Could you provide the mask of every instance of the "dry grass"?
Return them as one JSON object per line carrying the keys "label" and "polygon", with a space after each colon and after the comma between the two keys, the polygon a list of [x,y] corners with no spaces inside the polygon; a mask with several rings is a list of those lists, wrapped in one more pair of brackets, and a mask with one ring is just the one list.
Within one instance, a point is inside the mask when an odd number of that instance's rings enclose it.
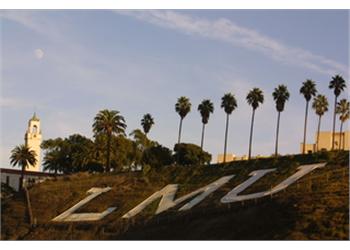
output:
{"label": "dry grass", "polygon": [[[33,214],[37,221],[37,228],[30,228],[25,210],[24,198],[18,195],[1,204],[2,212],[1,239],[8,239],[136,239],[347,239],[349,219],[348,152],[339,154],[315,155],[311,159],[298,156],[292,156],[241,162],[213,167],[168,167],[161,170],[153,170],[146,177],[140,173],[88,174],[84,173],[62,177],[39,184],[30,189]],[[178,212],[172,209],[158,216],[152,216],[157,206],[157,202],[154,203],[134,219],[126,220],[119,218],[125,213],[156,191],[171,183],[180,183],[179,196],[194,190],[228,174],[236,174],[235,178],[207,198],[189,212]],[[276,184],[295,172],[300,163],[328,161],[328,166],[323,169],[316,170],[302,179],[299,183],[288,188],[287,192],[281,192],[272,199],[268,197],[257,201],[250,201],[243,204],[237,203],[229,205],[220,203],[219,199],[236,185],[247,179],[250,172],[256,169],[277,167],[277,173],[269,174],[245,191],[246,193],[265,190]],[[54,223],[50,220],[85,197],[86,191],[92,187],[104,187],[111,186],[112,190],[100,196],[83,208],[78,212],[100,212],[109,207],[117,207],[116,211],[98,222],[66,223]]]}

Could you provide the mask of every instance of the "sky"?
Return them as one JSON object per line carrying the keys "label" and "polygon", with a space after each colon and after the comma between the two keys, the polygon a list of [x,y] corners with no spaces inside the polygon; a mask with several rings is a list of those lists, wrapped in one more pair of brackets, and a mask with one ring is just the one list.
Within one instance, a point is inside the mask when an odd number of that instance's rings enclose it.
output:
{"label": "sky", "polygon": [[[188,96],[192,104],[191,112],[186,116],[183,125],[182,142],[200,144],[201,132],[201,119],[197,107],[204,98],[214,102],[214,112],[207,123],[204,145],[204,149],[212,154],[214,163],[218,154],[223,152],[225,125],[225,113],[220,107],[221,97],[228,92],[234,93],[239,105],[230,117],[228,152],[239,156],[247,154],[250,128],[251,110],[245,99],[248,91],[254,87],[262,88],[266,101],[256,110],[252,155],[271,155],[274,151],[277,112],[272,98],[272,92],[277,85],[286,84],[290,92],[290,97],[281,116],[279,144],[279,153],[284,154],[298,153],[303,136],[305,101],[299,90],[303,81],[310,78],[316,82],[318,91],[328,97],[331,109],[322,118],[321,130],[331,130],[334,95],[327,87],[332,76],[340,73],[348,84],[349,74],[349,12],[345,10],[152,10],[143,11],[99,10],[2,11],[0,13],[1,23],[1,134],[0,167],[10,167],[9,158],[10,152],[16,145],[23,144],[28,121],[35,111],[40,119],[44,139],[63,137],[76,133],[92,138],[92,120],[99,110],[106,109],[118,110],[125,118],[127,125],[126,133],[141,127],[140,120],[145,113],[151,113],[156,122],[148,137],[172,149],[177,140],[179,117],[175,110],[175,104],[179,96]],[[307,143],[314,143],[318,116],[310,109],[308,123]],[[347,90],[339,98],[347,98]]]}

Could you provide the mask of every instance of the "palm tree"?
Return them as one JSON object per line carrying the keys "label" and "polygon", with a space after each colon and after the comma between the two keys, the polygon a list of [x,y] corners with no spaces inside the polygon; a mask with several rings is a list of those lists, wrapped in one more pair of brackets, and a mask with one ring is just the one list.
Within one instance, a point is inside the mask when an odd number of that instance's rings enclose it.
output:
{"label": "palm tree", "polygon": [[43,163],[44,169],[45,170],[54,171],[55,178],[58,172],[59,171],[63,171],[64,165],[64,157],[62,157],[61,151],[57,150],[52,150],[54,151],[50,151],[45,154]]}
{"label": "palm tree", "polygon": [[320,94],[315,97],[313,102],[312,107],[315,111],[315,112],[318,116],[319,117],[318,122],[317,138],[316,143],[316,151],[320,150],[319,149],[319,137],[320,131],[321,119],[324,114],[324,113],[328,111],[328,101],[326,96]]}
{"label": "palm tree", "polygon": [[11,151],[10,162],[13,166],[19,165],[21,168],[21,175],[19,185],[19,190],[22,190],[23,186],[23,182],[25,171],[26,168],[30,165],[35,165],[37,161],[36,156],[36,151],[32,150],[25,145],[21,145],[17,146]]}
{"label": "palm tree", "polygon": [[208,122],[209,121],[210,113],[213,113],[214,109],[213,103],[209,100],[203,100],[201,104],[199,104],[198,109],[199,113],[200,112],[202,119],[202,128],[201,145],[201,149],[203,149],[204,136],[205,126]]}
{"label": "palm tree", "polygon": [[150,116],[152,115],[148,113],[144,115],[141,121],[141,124],[143,128],[145,134],[147,137],[147,135],[150,130],[152,126],[153,124],[154,126],[154,120],[152,116]]}
{"label": "palm tree", "polygon": [[332,77],[332,81],[331,79],[329,86],[330,89],[334,89],[334,93],[335,97],[334,106],[333,122],[332,141],[332,150],[334,150],[334,143],[336,120],[336,114],[337,98],[346,87],[345,80],[339,75],[335,75],[337,76]]}
{"label": "palm tree", "polygon": [[248,94],[246,98],[248,104],[252,106],[252,111],[251,126],[250,133],[249,148],[248,159],[251,159],[251,151],[252,143],[253,129],[254,123],[255,111],[259,106],[260,102],[262,104],[264,101],[264,96],[262,90],[261,90],[258,88],[253,88]]}
{"label": "palm tree", "polygon": [[341,99],[337,104],[336,109],[336,113],[340,115],[339,118],[341,122],[340,129],[340,138],[339,149],[343,149],[343,151],[345,147],[345,143],[343,139],[343,145],[341,148],[342,142],[342,137],[343,137],[342,133],[343,123],[347,120],[349,119],[350,111],[349,101],[345,100],[347,99]]}
{"label": "palm tree", "polygon": [[288,100],[290,95],[286,86],[284,85],[278,85],[278,86],[274,91],[272,94],[274,101],[275,99],[276,105],[276,109],[278,113],[277,121],[276,136],[275,152],[275,156],[279,155],[278,154],[278,143],[279,129],[280,117],[280,113],[283,112],[286,100],[287,102]]}
{"label": "palm tree", "polygon": [[229,93],[227,93],[222,97],[221,108],[224,108],[224,110],[226,114],[226,126],[225,133],[224,152],[224,156],[223,163],[227,162],[226,161],[227,140],[228,134],[229,119],[229,115],[237,108],[237,103],[236,99],[233,94]]}
{"label": "palm tree", "polygon": [[307,127],[307,123],[308,109],[309,101],[311,100],[312,96],[315,96],[317,92],[315,82],[309,79],[306,80],[306,81],[302,83],[302,87],[300,89],[300,94],[304,95],[304,97],[306,101],[306,107],[305,116],[304,129],[303,148],[302,152],[305,154],[306,133]]}
{"label": "palm tree", "polygon": [[111,139],[113,134],[125,134],[125,130],[126,126],[124,117],[119,114],[119,111],[114,110],[110,110],[104,109],[106,110],[102,110],[95,116],[93,126],[93,131],[95,135],[103,134],[107,136],[107,142],[106,149],[107,153],[106,162],[106,171],[109,172],[110,170],[110,159],[111,143]]}
{"label": "palm tree", "polygon": [[181,140],[181,136],[182,124],[183,120],[190,111],[191,109],[191,104],[189,98],[183,96],[179,98],[178,98],[177,102],[175,105],[175,109],[178,114],[179,114],[180,118],[179,131],[178,140],[178,144],[179,144]]}

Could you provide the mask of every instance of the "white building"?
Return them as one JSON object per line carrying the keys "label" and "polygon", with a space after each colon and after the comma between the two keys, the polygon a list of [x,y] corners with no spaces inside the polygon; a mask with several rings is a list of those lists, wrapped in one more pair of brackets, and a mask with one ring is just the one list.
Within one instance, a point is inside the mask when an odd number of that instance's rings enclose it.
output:
{"label": "white building", "polygon": [[[17,169],[11,169],[1,168],[0,171],[1,179],[1,183],[4,183],[12,188],[17,191],[19,190],[19,182],[21,174],[21,170]],[[49,177],[53,177],[54,175],[53,173],[49,173],[33,171],[25,171],[25,173],[23,183],[24,185],[28,185],[28,184],[41,182]]]}

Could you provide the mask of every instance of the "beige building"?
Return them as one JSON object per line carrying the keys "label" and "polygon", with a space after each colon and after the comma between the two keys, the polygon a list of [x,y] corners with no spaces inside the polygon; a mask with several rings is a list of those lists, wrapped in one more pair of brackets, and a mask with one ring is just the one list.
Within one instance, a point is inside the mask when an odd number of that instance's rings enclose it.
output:
{"label": "beige building", "polygon": [[[240,157],[233,154],[228,153],[227,155],[226,153],[226,162],[238,161],[241,160],[247,160],[248,158],[248,156],[246,155],[240,156]],[[224,161],[224,154],[219,154],[217,157],[217,163],[223,163]]]}
{"label": "beige building", "polygon": [[[319,137],[318,147],[318,151],[324,150],[328,151],[332,149],[332,131],[321,131]],[[335,134],[334,140],[335,138],[334,147],[335,149],[344,148],[345,150],[349,150],[349,133],[350,131],[346,131],[341,134],[337,131]],[[315,143],[313,144],[305,144],[305,152],[308,153],[316,152],[317,150],[317,132],[315,135]],[[300,151],[302,154],[303,150],[303,143],[301,143],[300,146]],[[340,137],[341,139],[341,144],[343,145],[340,145]]]}
{"label": "beige building", "polygon": [[36,113],[34,113],[32,118],[29,121],[27,130],[25,134],[25,145],[30,148],[30,149],[35,151],[37,161],[35,165],[29,165],[29,167],[25,170],[32,171],[40,171],[41,161],[41,150],[40,146],[42,141],[42,137],[40,124],[40,120],[36,115]]}

